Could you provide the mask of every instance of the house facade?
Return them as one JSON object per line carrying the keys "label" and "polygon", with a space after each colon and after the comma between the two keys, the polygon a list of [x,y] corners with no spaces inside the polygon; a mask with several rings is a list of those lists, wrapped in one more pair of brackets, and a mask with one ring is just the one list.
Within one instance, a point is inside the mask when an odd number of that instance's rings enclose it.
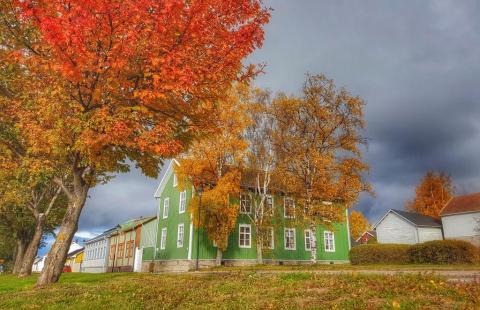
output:
{"label": "house facade", "polygon": [[376,242],[377,240],[377,235],[375,230],[369,230],[371,231],[367,231],[363,232],[361,236],[357,239],[355,241],[357,245],[370,243],[372,242]]}
{"label": "house facade", "polygon": [[134,271],[135,261],[141,260],[141,257],[136,257],[137,249],[140,245],[141,233],[143,224],[156,219],[156,217],[149,217],[145,218],[140,218],[131,220],[119,225],[120,226],[109,235],[109,252],[107,266],[107,272],[130,272]]}
{"label": "house facade", "polygon": [[416,213],[400,210],[390,209],[374,226],[376,233],[378,243],[412,244],[421,243],[434,240],[443,240],[442,226],[441,222],[431,217]]}
{"label": "house facade", "polygon": [[84,255],[84,248],[80,248],[68,254],[64,267],[64,272],[81,272]]}
{"label": "house facade", "polygon": [[85,248],[84,261],[82,267],[82,272],[93,273],[103,273],[107,271],[108,263],[108,257],[110,245],[110,235],[116,231],[117,227],[116,227],[102,233],[102,234],[85,242]]}
{"label": "house facade", "polygon": [[468,241],[480,247],[480,192],[468,195],[458,196],[451,199],[442,210],[440,214],[443,226],[444,235],[445,239],[456,239]]}
{"label": "house facade", "polygon": [[[143,246],[143,271],[182,270],[188,270],[193,268],[198,258],[200,267],[214,265],[217,253],[217,247],[202,229],[198,230],[194,228],[188,208],[189,202],[194,194],[193,187],[187,187],[183,192],[179,189],[173,167],[176,161],[172,160],[164,172],[155,196],[158,202],[158,219],[156,227],[156,234],[153,246]],[[264,249],[263,259],[266,263],[283,264],[293,264],[310,263],[311,251],[311,230],[294,217],[294,199],[280,195],[272,195],[267,200],[267,206],[272,212],[273,217],[270,236]],[[228,246],[222,256],[222,265],[243,265],[256,263],[256,233],[249,216],[253,211],[253,204],[248,199],[249,195],[244,194],[236,198],[236,202],[242,206],[235,227],[228,240]],[[334,223],[328,228],[319,226],[316,230],[317,250],[317,263],[344,263],[349,261],[350,238],[348,226],[348,216],[344,222]]]}

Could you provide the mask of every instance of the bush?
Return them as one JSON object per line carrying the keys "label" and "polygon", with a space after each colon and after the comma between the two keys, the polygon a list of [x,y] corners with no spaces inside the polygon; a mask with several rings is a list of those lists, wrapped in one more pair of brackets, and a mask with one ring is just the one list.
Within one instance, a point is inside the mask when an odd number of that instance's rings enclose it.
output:
{"label": "bush", "polygon": [[475,263],[479,261],[479,252],[475,246],[469,242],[458,240],[436,240],[410,246],[408,250],[408,256],[411,263],[438,263],[443,264],[468,263]]}
{"label": "bush", "polygon": [[355,265],[362,264],[405,264],[409,262],[407,251],[410,247],[409,245],[395,244],[364,244],[352,248],[350,252],[350,260],[351,264]]}

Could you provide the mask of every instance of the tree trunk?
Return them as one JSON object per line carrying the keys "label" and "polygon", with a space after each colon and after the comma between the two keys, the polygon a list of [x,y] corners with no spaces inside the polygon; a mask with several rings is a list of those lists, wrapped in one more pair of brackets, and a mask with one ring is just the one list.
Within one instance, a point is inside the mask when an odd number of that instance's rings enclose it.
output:
{"label": "tree trunk", "polygon": [[315,264],[317,259],[317,249],[316,230],[316,226],[314,225],[310,225],[311,237],[311,260],[312,264]]}
{"label": "tree trunk", "polygon": [[38,249],[43,234],[43,230],[45,222],[45,215],[42,213],[38,215],[38,216],[34,234],[32,239],[29,243],[24,255],[23,261],[21,267],[19,274],[19,277],[25,277],[31,275],[33,265]]}
{"label": "tree trunk", "polygon": [[20,271],[25,253],[26,247],[26,242],[22,239],[18,238],[16,242],[16,249],[15,260],[12,273],[13,272],[14,274],[18,274]]}
{"label": "tree trunk", "polygon": [[257,264],[261,264],[265,263],[263,261],[263,242],[262,238],[258,237],[258,233],[257,232],[256,245],[256,251],[257,259],[256,257],[257,263]]}
{"label": "tree trunk", "polygon": [[[87,197],[89,187],[80,181],[78,181],[74,186],[74,192],[68,199],[68,205],[59,232],[55,241],[51,248],[45,261],[45,265],[38,279],[36,286],[39,287],[58,282],[64,266],[72,240],[78,228],[78,221]],[[77,180],[82,176],[76,175]]]}
{"label": "tree trunk", "polygon": [[223,251],[219,248],[217,248],[216,262],[216,266],[220,266],[222,262]]}

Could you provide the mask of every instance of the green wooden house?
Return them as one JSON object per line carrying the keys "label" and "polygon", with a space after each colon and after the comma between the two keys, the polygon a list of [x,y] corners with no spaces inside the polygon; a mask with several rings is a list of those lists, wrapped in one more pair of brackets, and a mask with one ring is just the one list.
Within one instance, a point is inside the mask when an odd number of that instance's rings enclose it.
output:
{"label": "green wooden house", "polygon": [[[179,164],[176,160],[171,160],[163,170],[161,181],[155,193],[157,201],[157,221],[152,221],[147,229],[151,230],[156,237],[141,242],[143,263],[141,271],[171,271],[190,270],[194,268],[198,259],[199,267],[214,266],[216,261],[217,248],[202,229],[198,230],[193,227],[191,216],[188,210],[189,200],[194,196],[194,191],[191,187],[181,192],[178,187],[173,165]],[[310,245],[311,231],[290,215],[286,206],[291,205],[291,199],[281,195],[273,195],[268,199],[268,203],[274,211],[276,217],[275,224],[271,228],[271,237],[268,241],[268,245],[264,247],[263,256],[265,263],[280,264],[295,264],[310,263],[311,252]],[[222,265],[247,265],[256,263],[256,252],[255,229],[246,213],[252,212],[253,205],[244,200],[247,195],[241,196],[242,206],[235,228],[228,239],[228,248],[223,252]],[[334,223],[329,230],[319,226],[316,231],[317,243],[317,263],[347,263],[349,259],[350,239],[347,215],[344,222]]]}

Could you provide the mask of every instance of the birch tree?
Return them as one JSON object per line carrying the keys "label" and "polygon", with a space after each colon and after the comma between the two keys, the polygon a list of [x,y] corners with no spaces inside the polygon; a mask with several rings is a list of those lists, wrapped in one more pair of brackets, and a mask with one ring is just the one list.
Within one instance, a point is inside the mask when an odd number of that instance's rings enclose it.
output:
{"label": "birch tree", "polygon": [[333,81],[322,75],[307,75],[303,88],[303,93],[301,97],[279,94],[273,101],[271,112],[275,117],[275,129],[273,139],[278,159],[277,167],[283,179],[286,190],[296,198],[297,215],[304,217],[309,224],[312,234],[312,242],[311,260],[315,263],[317,251],[316,228],[319,224],[328,226],[344,217],[343,207],[351,207],[358,198],[360,192],[370,190],[370,186],[364,179],[364,173],[368,171],[368,166],[362,159],[361,147],[366,143],[363,133],[365,123],[363,111],[365,104],[360,98],[352,96],[345,88],[337,89]]}
{"label": "birch tree", "polygon": [[243,177],[247,185],[246,191],[241,195],[245,195],[249,198],[241,200],[241,208],[247,209],[251,212],[245,212],[255,230],[256,240],[256,258],[258,264],[263,264],[263,254],[264,246],[271,242],[272,216],[273,210],[267,209],[267,200],[271,194],[272,177],[274,173],[276,161],[275,150],[273,146],[272,135],[274,128],[274,120],[269,112],[271,105],[271,97],[269,92],[259,89],[255,89],[252,103],[249,107],[249,114],[252,121],[252,124],[246,128],[245,136],[249,146],[246,154],[245,167]]}

